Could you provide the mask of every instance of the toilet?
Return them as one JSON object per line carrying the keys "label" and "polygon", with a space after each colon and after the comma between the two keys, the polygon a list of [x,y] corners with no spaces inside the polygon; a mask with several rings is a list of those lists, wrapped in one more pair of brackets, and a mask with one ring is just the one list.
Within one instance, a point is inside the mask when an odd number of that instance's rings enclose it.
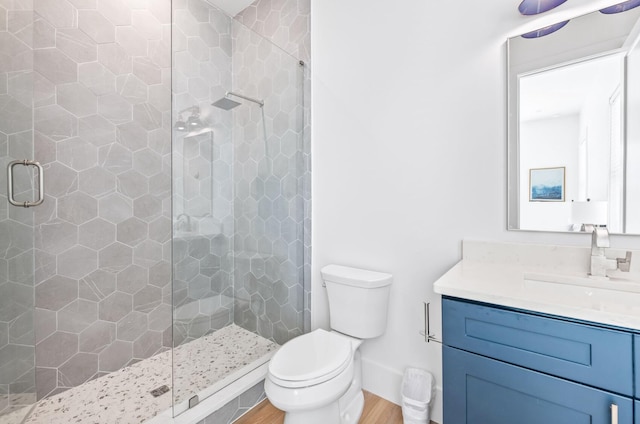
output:
{"label": "toilet", "polygon": [[327,290],[331,331],[319,329],[295,338],[284,344],[270,360],[264,391],[272,404],[285,412],[284,424],[356,424],[361,416],[364,404],[362,388],[362,374],[359,348],[365,339],[379,337],[386,330],[388,300],[393,275],[338,265],[329,265],[322,268],[321,273]]}

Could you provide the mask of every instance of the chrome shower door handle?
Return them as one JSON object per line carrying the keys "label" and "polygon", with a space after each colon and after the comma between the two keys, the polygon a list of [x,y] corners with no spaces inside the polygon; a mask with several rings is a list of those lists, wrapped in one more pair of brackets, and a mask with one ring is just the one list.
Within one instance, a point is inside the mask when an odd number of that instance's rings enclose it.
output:
{"label": "chrome shower door handle", "polygon": [[[11,205],[26,208],[41,205],[44,201],[44,170],[40,163],[36,161],[24,159],[25,160],[14,160],[9,163],[7,169],[7,194],[8,200]],[[14,197],[13,186],[13,168],[18,165],[27,166],[35,166],[38,170],[38,198],[34,201],[16,201]]]}

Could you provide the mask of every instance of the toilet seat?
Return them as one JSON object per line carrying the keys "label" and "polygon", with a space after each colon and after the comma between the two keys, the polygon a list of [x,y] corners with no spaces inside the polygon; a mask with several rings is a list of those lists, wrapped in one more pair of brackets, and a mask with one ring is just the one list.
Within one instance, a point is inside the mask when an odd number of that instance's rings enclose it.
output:
{"label": "toilet seat", "polygon": [[352,345],[348,338],[319,329],[298,337],[284,344],[272,358],[269,364],[269,377],[274,383],[284,387],[295,388],[312,386],[328,381],[343,372],[353,361]]}

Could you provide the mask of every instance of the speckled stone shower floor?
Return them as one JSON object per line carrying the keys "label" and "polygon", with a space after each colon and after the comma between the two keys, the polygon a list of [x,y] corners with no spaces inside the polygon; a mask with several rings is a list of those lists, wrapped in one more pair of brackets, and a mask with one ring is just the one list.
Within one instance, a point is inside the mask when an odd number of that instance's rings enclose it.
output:
{"label": "speckled stone shower floor", "polygon": [[[235,325],[230,325],[211,334],[178,347],[173,350],[174,355],[175,383],[172,388],[171,351],[167,351],[148,359],[43,400],[37,404],[25,422],[27,424],[68,424],[72,423],[93,424],[127,424],[142,423],[171,407],[172,393],[180,403],[256,361],[278,348],[277,344],[272,342]],[[163,385],[171,387],[172,391],[155,398],[149,392]],[[0,423],[4,423],[4,417],[0,417]]]}

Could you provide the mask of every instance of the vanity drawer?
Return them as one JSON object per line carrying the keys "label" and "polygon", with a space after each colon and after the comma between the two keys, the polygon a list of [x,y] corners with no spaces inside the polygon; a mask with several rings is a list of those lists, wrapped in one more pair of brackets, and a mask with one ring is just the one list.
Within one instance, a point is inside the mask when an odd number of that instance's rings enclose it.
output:
{"label": "vanity drawer", "polygon": [[524,313],[443,298],[443,344],[539,371],[633,397],[633,342],[631,334],[618,331]]}

